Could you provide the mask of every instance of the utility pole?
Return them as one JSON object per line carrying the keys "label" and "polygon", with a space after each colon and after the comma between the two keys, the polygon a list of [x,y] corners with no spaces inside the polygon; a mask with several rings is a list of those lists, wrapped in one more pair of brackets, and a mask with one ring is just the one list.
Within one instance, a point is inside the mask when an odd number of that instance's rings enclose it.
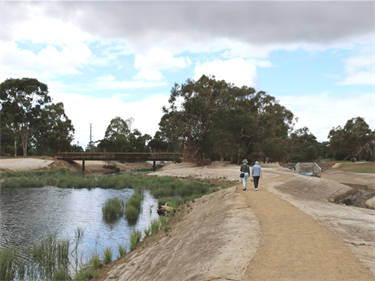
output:
{"label": "utility pole", "polygon": [[90,151],[92,154],[92,123],[90,123]]}

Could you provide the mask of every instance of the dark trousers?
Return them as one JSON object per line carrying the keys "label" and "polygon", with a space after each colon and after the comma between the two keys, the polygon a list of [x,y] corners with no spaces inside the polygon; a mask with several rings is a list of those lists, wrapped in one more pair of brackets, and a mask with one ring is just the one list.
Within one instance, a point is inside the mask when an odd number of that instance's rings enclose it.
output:
{"label": "dark trousers", "polygon": [[254,185],[255,188],[258,188],[258,185],[260,176],[255,176],[257,177],[253,177]]}

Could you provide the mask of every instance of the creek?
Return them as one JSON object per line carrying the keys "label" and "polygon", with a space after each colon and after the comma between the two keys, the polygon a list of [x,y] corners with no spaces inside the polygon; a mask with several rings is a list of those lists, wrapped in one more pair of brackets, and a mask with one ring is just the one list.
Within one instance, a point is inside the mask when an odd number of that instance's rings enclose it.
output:
{"label": "creek", "polygon": [[152,219],[158,219],[157,208],[157,200],[152,197],[146,189],[138,221],[133,225],[129,224],[124,216],[112,221],[106,221],[102,214],[102,206],[107,198],[119,197],[126,200],[135,192],[131,189],[123,189],[119,190],[95,188],[87,189],[67,189],[50,186],[40,188],[0,188],[0,248],[14,246],[25,246],[33,242],[39,242],[48,234],[56,233],[58,238],[68,238],[73,242],[77,228],[83,228],[84,234],[79,246],[78,251],[81,265],[90,260],[92,252],[97,251],[101,256],[106,248],[111,247],[113,255],[112,260],[116,260],[119,254],[118,249],[119,245],[125,246],[128,252],[130,245],[130,235],[134,228],[142,231],[150,226]]}

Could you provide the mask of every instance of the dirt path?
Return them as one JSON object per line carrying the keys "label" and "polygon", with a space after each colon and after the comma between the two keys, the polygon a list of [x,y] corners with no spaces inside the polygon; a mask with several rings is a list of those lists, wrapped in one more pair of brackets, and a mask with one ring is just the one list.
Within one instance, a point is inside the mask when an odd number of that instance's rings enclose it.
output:
{"label": "dirt path", "polygon": [[266,184],[274,182],[283,182],[292,176],[284,175],[274,179],[268,179],[261,181],[260,191],[255,192],[250,183],[247,191],[239,190],[245,201],[257,215],[263,232],[263,238],[256,253],[248,265],[245,277],[241,280],[374,280],[374,276],[358,259],[339,237],[294,206],[262,188]]}

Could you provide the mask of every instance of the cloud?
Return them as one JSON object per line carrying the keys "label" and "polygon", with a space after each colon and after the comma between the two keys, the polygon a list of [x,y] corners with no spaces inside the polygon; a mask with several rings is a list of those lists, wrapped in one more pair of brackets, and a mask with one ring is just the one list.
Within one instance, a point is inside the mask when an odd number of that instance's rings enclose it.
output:
{"label": "cloud", "polygon": [[127,81],[125,80],[121,81],[117,81],[115,77],[109,74],[110,75],[105,75],[97,78],[93,84],[92,83],[92,88],[99,89],[120,89],[141,88],[145,88],[161,86],[165,86],[167,82],[159,82],[137,81]]}
{"label": "cloud", "polygon": [[[373,28],[373,1],[281,1],[277,2],[261,1],[174,1],[161,2],[127,1],[59,1],[45,2],[20,3],[6,2],[3,6],[4,36],[5,40],[18,35],[20,29],[14,30],[13,25],[24,27],[24,23],[29,22],[32,15],[50,20],[54,19],[71,24],[82,32],[104,41],[124,41],[128,49],[138,55],[146,54],[155,47],[177,54],[187,51],[196,51],[232,48],[232,56],[257,57],[266,57],[268,53],[276,48],[287,48],[297,45],[311,46],[313,48],[328,48],[333,45],[341,44],[346,46],[367,38],[372,40]],[[36,37],[50,37],[55,38],[56,34],[40,32],[36,29],[28,29]],[[19,17],[20,13],[26,17]],[[233,46],[233,41],[238,46]]]}
{"label": "cloud", "polygon": [[29,50],[19,48],[15,42],[4,42],[2,45],[2,57],[3,55],[2,65],[15,72],[20,71],[35,71],[43,73],[45,72],[47,76],[51,76],[54,74],[77,74],[81,72],[77,69],[87,63],[88,59],[91,55],[91,51],[86,44],[77,44],[73,47],[65,46],[60,51],[53,46],[49,45],[35,53]]}
{"label": "cloud", "polygon": [[350,57],[344,60],[346,77],[341,81],[336,84],[340,85],[375,85],[374,61],[374,58],[372,52],[368,50],[365,50],[366,53],[355,56]]}
{"label": "cloud", "polygon": [[327,137],[331,129],[340,125],[344,126],[348,120],[357,117],[363,117],[373,131],[375,129],[374,118],[374,94],[359,94],[354,96],[342,97],[336,97],[327,93],[317,93],[316,95],[288,96],[276,97],[280,100],[280,104],[293,112],[294,116],[299,118],[296,129],[301,128],[305,126],[309,128],[312,133],[317,137],[318,141],[328,141]]}
{"label": "cloud", "polygon": [[241,58],[237,58],[233,59],[224,61],[220,60],[215,60],[210,62],[204,63],[195,67],[195,74],[193,78],[194,80],[198,80],[203,74],[207,76],[214,75],[217,80],[224,80],[228,82],[233,83],[239,87],[245,86],[256,87],[257,82],[257,76],[256,69],[255,65]]}
{"label": "cloud", "polygon": [[135,60],[134,67],[139,68],[143,68],[147,70],[170,70],[184,68],[190,66],[191,60],[187,57],[174,57],[172,53],[158,48],[152,48],[146,56],[142,55],[136,55]]}
{"label": "cloud", "polygon": [[137,75],[133,77],[134,79],[141,80],[153,80],[160,81],[163,77],[163,75],[158,71],[154,71],[152,70],[150,71],[144,68],[142,68],[137,74]]}
{"label": "cloud", "polygon": [[159,129],[158,124],[163,114],[162,107],[168,105],[168,94],[156,94],[147,98],[134,102],[127,102],[121,99],[121,95],[117,95],[107,98],[98,98],[77,94],[72,94],[55,91],[52,86],[50,92],[54,102],[63,102],[66,114],[73,124],[75,129],[75,142],[79,140],[79,144],[85,148],[90,139],[90,132],[89,130],[91,122],[93,129],[93,142],[104,138],[105,131],[110,122],[114,117],[118,116],[125,120],[130,117],[136,118],[132,127],[140,130],[143,134],[147,133],[152,136]]}

